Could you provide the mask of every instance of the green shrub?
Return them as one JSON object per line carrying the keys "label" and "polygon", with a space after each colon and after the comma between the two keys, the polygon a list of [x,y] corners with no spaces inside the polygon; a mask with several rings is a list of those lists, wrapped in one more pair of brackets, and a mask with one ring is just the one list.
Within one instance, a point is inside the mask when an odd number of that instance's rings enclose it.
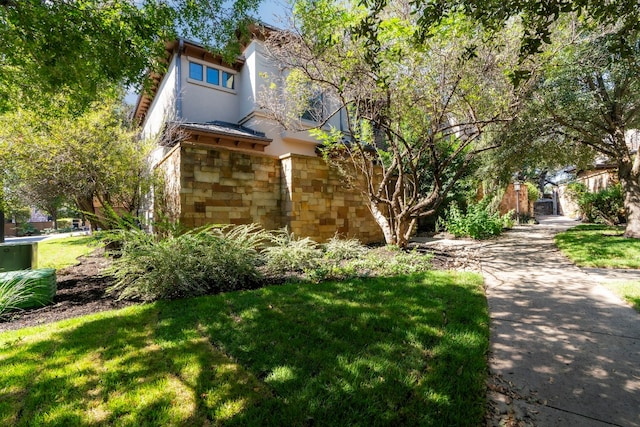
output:
{"label": "green shrub", "polygon": [[535,202],[542,197],[542,193],[539,189],[538,186],[530,182],[525,182],[524,185],[526,186],[527,190],[527,194],[528,202],[531,204]]}
{"label": "green shrub", "polygon": [[68,229],[72,229],[73,219],[71,218],[61,218],[57,220],[57,224],[58,230]]}
{"label": "green shrub", "polygon": [[320,266],[323,254],[318,244],[309,238],[297,238],[293,233],[289,233],[287,229],[271,233],[270,238],[270,244],[263,251],[266,263],[266,268],[269,273],[274,274],[285,274],[289,272],[303,272],[308,270],[312,270]]}
{"label": "green shrub", "polygon": [[35,290],[30,286],[26,278],[17,278],[13,280],[0,281],[0,317],[11,311],[17,310],[22,305],[33,298],[35,294]]}
{"label": "green shrub", "polygon": [[502,230],[511,223],[510,213],[501,216],[497,213],[492,213],[485,202],[481,202],[469,206],[467,212],[463,213],[455,203],[451,205],[447,213],[445,221],[445,229],[456,237],[471,237],[475,239],[484,239],[501,234]]}
{"label": "green shrub", "polygon": [[624,198],[624,194],[620,183],[596,192],[589,191],[585,185],[581,183],[571,183],[568,187],[568,194],[577,204],[584,221],[591,223],[603,223],[609,225],[617,225],[625,221]]}
{"label": "green shrub", "polygon": [[120,230],[111,233],[106,239],[119,242],[118,256],[108,271],[117,279],[110,292],[120,292],[120,298],[133,298],[149,301],[153,300],[181,298],[240,289],[254,286],[260,280],[261,276],[257,268],[261,262],[259,250],[264,240],[264,232],[256,225],[217,227],[212,226],[196,229],[177,236],[168,236],[157,240],[152,236],[138,229]]}
{"label": "green shrub", "polygon": [[395,246],[385,246],[370,250],[363,258],[356,259],[349,263],[349,266],[359,272],[360,276],[391,276],[428,271],[431,267],[431,260],[432,256],[415,251],[404,251]]}
{"label": "green shrub", "polygon": [[336,235],[323,245],[322,246],[324,250],[324,257],[328,259],[341,261],[351,259],[363,257],[367,252],[367,248],[357,239],[341,239]]}
{"label": "green shrub", "polygon": [[26,236],[35,235],[39,234],[39,232],[32,223],[21,223],[18,228],[17,235],[20,236]]}

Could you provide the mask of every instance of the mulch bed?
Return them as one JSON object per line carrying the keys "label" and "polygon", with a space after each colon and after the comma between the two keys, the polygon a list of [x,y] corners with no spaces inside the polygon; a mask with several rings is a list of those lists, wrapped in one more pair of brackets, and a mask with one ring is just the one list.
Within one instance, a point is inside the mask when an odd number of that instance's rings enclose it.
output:
{"label": "mulch bed", "polygon": [[[117,300],[117,296],[105,292],[115,279],[102,273],[110,265],[111,259],[105,256],[104,249],[98,249],[89,255],[79,258],[79,264],[57,271],[57,292],[52,305],[40,308],[21,311],[12,313],[5,317],[0,319],[0,332],[18,329],[50,323],[61,320],[98,312],[121,308],[136,303],[131,301]],[[418,245],[418,250],[422,252],[428,252],[433,254],[432,264],[434,269],[461,269],[478,271],[475,255],[463,248],[440,246],[428,246]]]}
{"label": "mulch bed", "polygon": [[98,249],[89,255],[79,258],[80,264],[57,271],[57,290],[53,304],[45,307],[15,312],[0,320],[0,332],[55,322],[61,320],[98,312],[120,308],[133,304],[129,301],[118,301],[115,296],[106,293],[107,288],[113,283],[113,278],[102,274],[103,270],[111,263],[110,259],[104,256],[104,249]]}

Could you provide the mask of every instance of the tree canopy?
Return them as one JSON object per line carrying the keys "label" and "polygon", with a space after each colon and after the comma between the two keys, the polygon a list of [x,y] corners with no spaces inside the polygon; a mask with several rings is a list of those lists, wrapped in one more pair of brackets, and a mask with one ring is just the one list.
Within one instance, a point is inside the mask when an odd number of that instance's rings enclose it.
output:
{"label": "tree canopy", "polygon": [[[541,1],[519,0],[416,0],[411,2],[411,11],[418,17],[416,33],[421,40],[433,36],[437,24],[448,17],[462,12],[471,19],[482,24],[490,31],[500,31],[508,21],[515,17],[520,17],[524,29],[521,39],[521,57],[541,52],[545,44],[551,43],[553,24],[566,14],[572,14],[602,25],[618,25],[614,38],[617,42],[610,47],[623,54],[627,50],[626,35],[640,30],[640,9],[636,0],[549,0]],[[363,0],[369,11],[369,17],[359,29],[364,33],[374,33],[376,24],[382,11],[394,1],[390,0]]]}
{"label": "tree canopy", "polygon": [[628,139],[640,129],[640,34],[627,32],[625,49],[620,50],[619,28],[623,23],[612,26],[572,21],[568,25],[556,28],[552,45],[554,53],[547,61],[533,87],[520,118],[504,136],[508,142],[500,153],[507,157],[515,155],[521,159],[516,163],[522,165],[524,160],[536,160],[540,166],[547,165],[565,166],[571,163],[588,168],[587,161],[593,162],[597,155],[616,166],[620,182],[625,193],[625,208],[627,215],[626,237],[640,238],[640,158]]}
{"label": "tree canopy", "polygon": [[[274,60],[285,69],[280,76],[272,76],[271,89],[265,93],[262,106],[287,127],[301,126],[300,118],[308,114],[310,107],[318,106],[310,118],[316,121],[314,134],[324,142],[324,157],[342,170],[347,181],[363,192],[369,201],[369,207],[389,244],[406,245],[418,218],[432,215],[478,155],[491,148],[482,136],[487,132],[495,131],[511,119],[517,108],[518,93],[506,76],[517,64],[517,49],[512,42],[519,32],[516,26],[509,27],[493,43],[484,42],[482,29],[460,13],[441,21],[435,36],[416,45],[414,37],[415,21],[399,3],[387,8],[374,36],[375,44],[353,31],[367,15],[367,10],[353,3],[325,1],[298,1],[294,9],[296,26],[291,31],[274,33],[267,46]],[[331,117],[340,117],[343,125],[327,128]],[[325,102],[313,102],[320,96]]]}
{"label": "tree canopy", "polygon": [[179,34],[186,37],[194,37],[211,47],[226,50],[229,54],[238,53],[236,32],[257,8],[260,0],[235,0],[230,2],[195,0],[176,0],[169,2],[158,0],[79,0],[57,1],[33,0],[0,0],[0,112],[37,105],[54,105],[63,99],[71,103],[77,112],[83,110],[109,89],[141,85],[147,72],[161,69],[165,42]]}
{"label": "tree canopy", "polygon": [[55,219],[57,210],[64,203],[72,204],[87,215],[94,226],[103,228],[107,226],[94,207],[94,200],[104,207],[113,207],[136,215],[142,203],[141,195],[148,191],[149,177],[147,172],[146,157],[149,152],[149,143],[137,139],[137,133],[127,118],[127,113],[117,101],[106,100],[100,103],[93,103],[91,109],[79,116],[63,113],[53,118],[41,115],[31,110],[19,110],[0,116],[0,166],[8,179],[4,184],[7,191],[23,201],[46,211]]}

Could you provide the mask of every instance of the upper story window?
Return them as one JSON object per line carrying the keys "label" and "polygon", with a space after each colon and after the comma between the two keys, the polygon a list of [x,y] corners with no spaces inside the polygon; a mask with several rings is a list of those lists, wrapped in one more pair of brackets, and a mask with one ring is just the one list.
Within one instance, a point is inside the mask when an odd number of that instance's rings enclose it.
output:
{"label": "upper story window", "polygon": [[189,78],[193,80],[205,83],[209,85],[220,87],[233,90],[235,89],[235,73],[208,66],[195,62],[189,61]]}
{"label": "upper story window", "polygon": [[307,100],[307,104],[306,108],[302,113],[300,117],[303,119],[316,122],[321,122],[324,118],[324,97],[322,92],[316,89]]}
{"label": "upper story window", "polygon": [[203,79],[203,65],[197,63],[191,62],[189,64],[189,78],[200,81],[204,80]]}
{"label": "upper story window", "polygon": [[229,89],[234,89],[234,85],[235,75],[231,73],[225,72],[222,73],[223,79],[223,86]]}
{"label": "upper story window", "polygon": [[215,85],[219,85],[220,83],[220,72],[218,69],[207,67],[207,77],[206,82]]}

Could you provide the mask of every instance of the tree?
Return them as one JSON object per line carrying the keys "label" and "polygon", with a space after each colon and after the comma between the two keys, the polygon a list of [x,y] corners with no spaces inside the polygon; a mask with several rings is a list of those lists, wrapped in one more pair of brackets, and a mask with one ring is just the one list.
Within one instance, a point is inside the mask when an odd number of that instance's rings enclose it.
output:
{"label": "tree", "polygon": [[[510,46],[512,26],[496,44],[482,44],[483,32],[461,14],[441,22],[434,36],[417,46],[412,38],[416,28],[406,4],[387,7],[375,33],[363,38],[354,30],[369,11],[352,3],[325,1],[296,2],[293,15],[297,26],[290,31],[274,33],[268,42],[268,49],[275,63],[283,65],[282,76],[272,76],[272,83],[262,99],[263,107],[286,127],[300,126],[300,117],[310,114],[318,123],[313,133],[323,141],[325,158],[340,169],[347,180],[366,195],[371,213],[383,232],[388,244],[406,245],[418,218],[433,215],[456,183],[479,154],[494,147],[486,145],[482,135],[510,120],[518,97],[506,74],[517,61],[517,51]],[[330,117],[342,117],[343,127],[326,128]],[[324,103],[313,102],[321,97]]]}
{"label": "tree", "polygon": [[78,116],[61,111],[58,117],[51,118],[29,111],[20,110],[0,116],[0,156],[13,158],[8,165],[10,175],[20,178],[14,181],[13,191],[19,190],[32,203],[46,209],[52,216],[63,200],[72,201],[80,211],[87,214],[94,227],[106,228],[110,226],[95,208],[95,202],[106,208],[110,207],[136,215],[141,205],[141,194],[146,193],[150,184],[146,161],[150,146],[150,142],[138,140],[131,123],[127,121],[128,112],[118,102],[108,100],[94,104],[92,110]]}
{"label": "tree", "polygon": [[[66,108],[78,115],[107,92],[116,92],[125,87],[145,88],[151,83],[146,77],[161,69],[165,42],[178,34],[200,40],[211,49],[223,52],[229,59],[239,53],[238,30],[243,31],[251,13],[257,10],[260,0],[174,0],[169,2],[162,0],[75,0],[57,1],[35,0],[0,0],[0,114],[21,109],[31,110],[54,109],[64,100]],[[0,221],[3,217],[2,197],[0,197]],[[4,238],[4,232],[0,228],[0,243]]]}
{"label": "tree", "polygon": [[[640,158],[627,143],[629,132],[640,128],[640,39],[637,33],[627,33],[627,45],[623,52],[611,47],[619,44],[618,27],[590,27],[573,25],[571,30],[573,40],[570,44],[565,36],[559,39],[563,49],[552,58],[533,90],[521,119],[522,129],[539,129],[528,136],[534,146],[551,141],[550,147],[558,147],[568,153],[572,153],[579,149],[584,153],[599,154],[617,165],[619,179],[625,194],[624,205],[627,217],[626,237],[640,238]],[[543,158],[554,158],[553,149],[536,151]]]}
{"label": "tree", "polygon": [[[625,40],[627,34],[640,31],[640,9],[636,0],[549,0],[541,1],[519,0],[504,1],[500,0],[416,0],[411,3],[411,11],[418,17],[416,34],[421,39],[431,37],[436,24],[455,14],[463,13],[475,22],[481,23],[487,30],[498,32],[514,17],[520,17],[524,30],[521,36],[521,58],[543,51],[545,44],[551,43],[554,23],[567,15],[578,15],[587,20],[606,26],[616,24],[617,28],[612,38],[615,42],[609,47],[623,54],[627,47]],[[362,21],[358,31],[364,34],[374,34],[381,13],[391,2],[387,0],[363,0],[370,12],[367,20]]]}
{"label": "tree", "polygon": [[79,113],[108,89],[141,85],[148,71],[156,71],[163,65],[157,60],[164,57],[164,43],[178,34],[195,37],[212,48],[222,49],[229,46],[237,48],[226,51],[232,55],[239,53],[236,32],[257,8],[260,0],[235,0],[230,2],[195,0],[81,0],[54,1],[36,0],[0,0],[0,113],[20,107],[28,109],[35,105],[52,105],[49,101],[58,102],[60,93]]}

